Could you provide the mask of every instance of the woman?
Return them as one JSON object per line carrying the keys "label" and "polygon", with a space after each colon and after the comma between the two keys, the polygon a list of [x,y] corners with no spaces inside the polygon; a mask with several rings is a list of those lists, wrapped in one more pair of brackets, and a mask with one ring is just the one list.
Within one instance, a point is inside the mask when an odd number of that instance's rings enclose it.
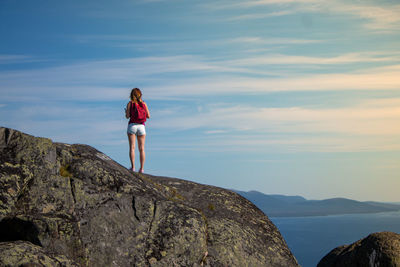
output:
{"label": "woman", "polygon": [[130,170],[135,172],[135,140],[137,135],[138,148],[140,155],[140,166],[139,173],[143,173],[144,171],[145,153],[145,149],[144,149],[146,133],[145,128],[145,121],[150,118],[150,114],[148,108],[146,104],[142,99],[142,94],[139,88],[134,88],[131,92],[130,97],[131,101],[127,105],[125,109],[125,114],[127,119],[130,119],[128,124],[127,133],[129,142],[130,150],[130,156],[131,166]]}

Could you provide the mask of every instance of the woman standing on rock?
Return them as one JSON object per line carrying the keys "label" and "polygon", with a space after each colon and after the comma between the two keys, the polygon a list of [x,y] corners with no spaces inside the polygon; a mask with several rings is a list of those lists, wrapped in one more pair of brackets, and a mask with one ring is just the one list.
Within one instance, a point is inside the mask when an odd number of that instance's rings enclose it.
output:
{"label": "woman standing on rock", "polygon": [[144,173],[145,151],[145,139],[146,135],[145,126],[145,121],[150,118],[150,114],[148,108],[146,104],[142,99],[142,94],[139,88],[134,88],[131,92],[130,97],[131,101],[127,105],[125,109],[125,115],[127,119],[130,119],[128,124],[127,133],[129,142],[130,150],[129,154],[131,163],[130,171],[135,171],[135,140],[137,135],[137,140],[140,157],[140,166],[139,173]]}

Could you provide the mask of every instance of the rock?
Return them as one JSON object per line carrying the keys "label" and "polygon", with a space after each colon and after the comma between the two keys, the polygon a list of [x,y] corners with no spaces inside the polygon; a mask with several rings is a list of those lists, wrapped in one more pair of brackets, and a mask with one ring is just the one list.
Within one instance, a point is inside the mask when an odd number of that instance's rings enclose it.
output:
{"label": "rock", "polygon": [[[52,266],[152,266],[298,266],[297,262],[277,229],[268,218],[250,202],[232,191],[178,179],[132,173],[102,153],[87,145],[53,143],[50,139],[38,138],[8,128],[0,128],[0,265],[12,266],[30,263],[34,266],[46,266],[47,262]],[[24,262],[8,262],[9,255],[18,253],[29,255]]]}
{"label": "rock", "polygon": [[334,249],[329,253],[319,262],[318,267],[337,267],[341,266],[352,267],[368,267],[366,266],[375,267],[400,267],[400,234],[389,232],[381,232],[379,233],[374,233],[365,238],[358,241],[350,245],[341,246]]}
{"label": "rock", "polygon": [[46,252],[42,247],[38,246],[26,241],[16,241],[12,242],[0,242],[0,263],[4,266],[13,266],[34,267],[38,266],[49,267],[79,267],[76,264],[62,255],[57,255]]}

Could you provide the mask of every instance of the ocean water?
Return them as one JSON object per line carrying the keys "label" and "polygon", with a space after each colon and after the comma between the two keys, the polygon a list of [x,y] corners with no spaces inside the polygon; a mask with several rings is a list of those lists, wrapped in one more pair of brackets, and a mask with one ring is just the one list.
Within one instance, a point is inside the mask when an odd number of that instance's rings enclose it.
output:
{"label": "ocean water", "polygon": [[400,211],[395,212],[390,212],[371,214],[355,214],[328,216],[304,217],[270,217],[271,221],[277,226],[300,265],[304,267],[315,267],[320,260],[333,249],[341,245],[350,244],[365,237],[371,233],[385,231],[400,233]]}

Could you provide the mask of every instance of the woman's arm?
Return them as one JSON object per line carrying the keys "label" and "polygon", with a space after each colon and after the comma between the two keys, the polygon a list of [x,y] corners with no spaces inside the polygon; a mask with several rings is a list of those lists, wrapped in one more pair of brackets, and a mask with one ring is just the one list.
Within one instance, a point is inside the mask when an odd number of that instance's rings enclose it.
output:
{"label": "woman's arm", "polygon": [[148,118],[150,118],[150,113],[146,103],[143,104],[145,104],[146,112],[147,115],[145,116]]}
{"label": "woman's arm", "polygon": [[128,120],[130,117],[130,105],[131,107],[130,102],[128,102],[127,107],[125,109],[125,115]]}

